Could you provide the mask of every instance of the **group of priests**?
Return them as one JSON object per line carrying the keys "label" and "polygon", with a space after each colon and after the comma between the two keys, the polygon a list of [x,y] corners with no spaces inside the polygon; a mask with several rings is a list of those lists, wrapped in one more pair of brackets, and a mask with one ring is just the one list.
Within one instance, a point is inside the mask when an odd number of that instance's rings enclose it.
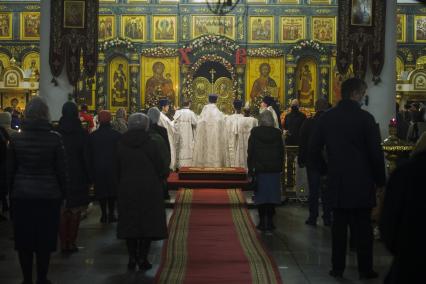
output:
{"label": "group of priests", "polygon": [[[175,170],[178,168],[191,166],[198,167],[240,167],[247,168],[247,156],[248,140],[252,129],[258,125],[257,119],[250,116],[250,110],[246,107],[243,108],[243,103],[240,99],[233,102],[234,110],[234,114],[230,115],[226,115],[220,111],[216,104],[218,98],[217,95],[209,95],[209,103],[203,107],[202,113],[198,116],[190,109],[191,105],[191,101],[184,101],[181,109],[176,110],[172,120],[167,115],[171,103],[166,99],[160,100],[161,115],[158,124],[167,130],[168,138],[170,144],[171,160],[170,169]],[[267,104],[274,98],[266,97],[260,107],[262,111],[271,107]],[[275,114],[276,128],[279,127],[278,118]],[[271,113],[276,113],[272,109]]]}

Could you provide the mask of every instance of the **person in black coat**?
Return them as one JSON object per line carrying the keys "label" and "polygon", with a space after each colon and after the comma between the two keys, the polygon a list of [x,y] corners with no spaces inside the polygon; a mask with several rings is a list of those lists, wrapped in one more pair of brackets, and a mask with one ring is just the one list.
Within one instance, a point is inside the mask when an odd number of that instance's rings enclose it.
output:
{"label": "person in black coat", "polygon": [[100,223],[106,223],[107,221],[110,223],[118,221],[115,214],[115,206],[117,191],[117,185],[114,173],[114,157],[117,144],[121,136],[120,133],[112,129],[111,123],[111,115],[109,111],[103,110],[98,114],[100,125],[98,129],[89,135],[89,156],[91,176],[91,180],[93,181],[96,198],[100,203],[102,213]]}
{"label": "person in black coat", "polygon": [[301,168],[306,167],[306,169],[309,187],[309,195],[308,199],[309,203],[309,216],[305,223],[308,225],[316,226],[317,220],[319,213],[319,200],[320,194],[323,207],[323,220],[325,226],[331,226],[331,211],[328,205],[326,195],[321,192],[321,188],[324,188],[324,183],[321,182],[321,176],[326,174],[326,167],[324,164],[320,172],[308,162],[309,143],[313,131],[316,127],[320,118],[329,107],[327,100],[323,99],[319,99],[316,101],[315,108],[316,112],[314,116],[305,120],[300,130],[300,141],[298,159],[298,163]]}
{"label": "person in black coat", "polygon": [[[8,133],[4,127],[0,126],[0,201],[2,204],[2,213],[5,213],[8,209],[8,204],[7,200],[8,190],[6,174],[6,170],[7,150],[10,138]],[[7,219],[7,218],[1,214],[0,215],[0,221],[8,220]]]}
{"label": "person in black coat", "polygon": [[358,267],[360,278],[366,279],[379,277],[373,270],[373,233],[371,221],[371,213],[376,204],[376,189],[385,185],[385,173],[384,158],[381,146],[379,128],[371,114],[361,109],[361,105],[366,94],[367,86],[365,82],[356,78],[351,78],[342,83],[341,89],[342,99],[336,107],[328,111],[319,119],[318,124],[312,135],[309,157],[314,168],[320,170],[323,163],[323,150],[325,145],[327,154],[328,186],[330,205],[333,211],[332,238],[332,264],[333,268],[329,275],[336,277],[342,277],[345,267],[347,236],[347,227],[350,226],[351,234],[354,238],[358,256]]}
{"label": "person in black coat", "polygon": [[301,126],[306,118],[306,115],[299,110],[299,104],[298,100],[293,100],[291,103],[291,109],[290,113],[285,116],[284,123],[284,127],[286,138],[286,142],[285,140],[286,145],[292,146],[296,146],[300,144],[299,143],[300,134],[299,134]]}
{"label": "person in black coat", "polygon": [[275,206],[281,203],[281,174],[283,169],[284,155],[284,146],[281,131],[274,127],[274,119],[272,114],[269,110],[265,110],[260,114],[259,121],[259,126],[252,129],[248,143],[248,157],[247,159],[249,174],[255,177],[256,183],[256,189],[254,201],[258,207],[259,219],[258,229],[262,231],[274,230],[273,218]]}
{"label": "person in black coat", "polygon": [[386,188],[384,201],[380,225],[381,238],[388,249],[394,257],[392,265],[388,274],[385,280],[385,284],[416,283],[424,283],[424,266],[421,261],[424,257],[426,233],[423,227],[419,222],[424,214],[425,209],[424,204],[426,197],[424,182],[424,171],[426,164],[426,151],[417,154],[407,163],[399,167],[391,175]]}
{"label": "person in black coat", "polygon": [[123,135],[118,144],[116,155],[116,174],[118,182],[118,221],[117,232],[118,238],[126,240],[129,256],[129,261],[128,266],[129,270],[134,270],[137,264],[140,270],[149,270],[152,266],[147,258],[150,246],[152,240],[159,240],[167,238],[167,230],[165,210],[162,191],[162,181],[169,172],[169,164],[162,157],[159,146],[150,137],[148,132],[149,126],[149,118],[145,114],[139,113],[130,115],[128,125],[129,131]]}
{"label": "person in black coat", "polygon": [[63,105],[62,112],[62,116],[59,122],[58,132],[62,135],[67,156],[70,181],[69,191],[66,192],[65,207],[61,215],[60,234],[61,246],[63,252],[74,252],[78,251],[76,244],[77,236],[81,217],[81,213],[89,203],[89,185],[87,148],[88,144],[88,133],[83,128],[79,117],[77,104],[71,102],[67,102]]}
{"label": "person in black coat", "polygon": [[25,111],[25,117],[22,123],[22,132],[13,134],[8,151],[7,169],[8,181],[12,199],[15,248],[18,252],[20,262],[23,273],[24,283],[32,283],[32,271],[33,257],[35,253],[37,266],[37,283],[43,284],[50,283],[47,279],[48,267],[51,253],[56,250],[60,216],[60,209],[63,197],[68,190],[69,180],[67,175],[65,150],[60,133],[53,132],[49,119],[49,110],[47,104],[39,97],[35,97],[28,104]]}

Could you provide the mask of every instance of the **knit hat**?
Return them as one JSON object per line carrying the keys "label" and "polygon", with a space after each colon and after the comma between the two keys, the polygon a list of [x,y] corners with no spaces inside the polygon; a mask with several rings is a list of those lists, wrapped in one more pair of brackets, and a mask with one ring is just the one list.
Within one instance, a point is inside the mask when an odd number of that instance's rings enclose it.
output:
{"label": "knit hat", "polygon": [[134,113],[129,116],[128,126],[129,130],[138,130],[136,129],[147,131],[149,130],[149,118],[146,114],[140,113]]}
{"label": "knit hat", "polygon": [[98,119],[100,123],[100,124],[104,124],[112,122],[111,121],[112,117],[110,112],[106,110],[101,110],[103,111],[100,111],[98,115]]}
{"label": "knit hat", "polygon": [[218,98],[218,95],[214,94],[210,94],[208,97],[209,104],[210,103],[216,103]]}

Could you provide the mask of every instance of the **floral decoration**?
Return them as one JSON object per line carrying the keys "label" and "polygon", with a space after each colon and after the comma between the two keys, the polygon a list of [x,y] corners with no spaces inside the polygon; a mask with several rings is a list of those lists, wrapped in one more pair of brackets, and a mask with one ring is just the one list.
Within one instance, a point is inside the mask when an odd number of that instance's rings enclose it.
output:
{"label": "floral decoration", "polygon": [[232,54],[238,49],[241,47],[236,43],[223,36],[222,36],[211,34],[208,35],[205,35],[197,38],[192,41],[189,45],[184,47],[185,48],[191,48],[192,50],[203,51],[210,51],[211,49],[211,45],[214,45],[218,47],[221,51],[226,52]]}
{"label": "floral decoration", "polygon": [[310,48],[315,50],[321,53],[326,53],[327,50],[326,49],[322,44],[317,41],[313,40],[303,40],[299,42],[296,45],[291,48],[289,53],[292,54],[296,51],[298,51],[306,48]]}
{"label": "floral decoration", "polygon": [[144,49],[141,51],[141,55],[143,56],[150,57],[174,57],[178,55],[178,53],[177,49],[173,48],[166,47],[160,46],[158,46],[156,47]]}
{"label": "floral decoration", "polygon": [[183,89],[183,92],[186,97],[191,97],[193,94],[192,86],[193,78],[194,75],[201,66],[201,65],[207,61],[212,61],[217,62],[222,64],[231,75],[233,83],[233,93],[235,94],[237,91],[238,85],[238,81],[236,80],[236,76],[235,69],[231,63],[224,58],[213,54],[208,54],[210,55],[204,55],[199,58],[191,67],[187,75],[185,83],[186,83]]}
{"label": "floral decoration", "polygon": [[99,50],[102,51],[109,50],[107,49],[114,48],[124,48],[132,50],[135,50],[135,48],[133,44],[129,39],[117,37],[117,38],[112,39],[104,42],[99,45]]}
{"label": "floral decoration", "polygon": [[255,57],[279,57],[284,56],[284,51],[280,49],[269,48],[265,47],[260,47],[262,48],[254,48],[248,49],[247,54],[248,52],[248,56]]}

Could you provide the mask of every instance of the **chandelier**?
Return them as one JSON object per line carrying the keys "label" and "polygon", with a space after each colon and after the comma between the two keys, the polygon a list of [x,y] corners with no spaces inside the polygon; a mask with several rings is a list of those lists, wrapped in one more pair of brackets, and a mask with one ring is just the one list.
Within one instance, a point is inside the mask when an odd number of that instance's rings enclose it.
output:
{"label": "chandelier", "polygon": [[240,1],[241,0],[206,0],[209,9],[213,14],[222,15],[228,14],[230,12],[235,9],[235,8]]}

